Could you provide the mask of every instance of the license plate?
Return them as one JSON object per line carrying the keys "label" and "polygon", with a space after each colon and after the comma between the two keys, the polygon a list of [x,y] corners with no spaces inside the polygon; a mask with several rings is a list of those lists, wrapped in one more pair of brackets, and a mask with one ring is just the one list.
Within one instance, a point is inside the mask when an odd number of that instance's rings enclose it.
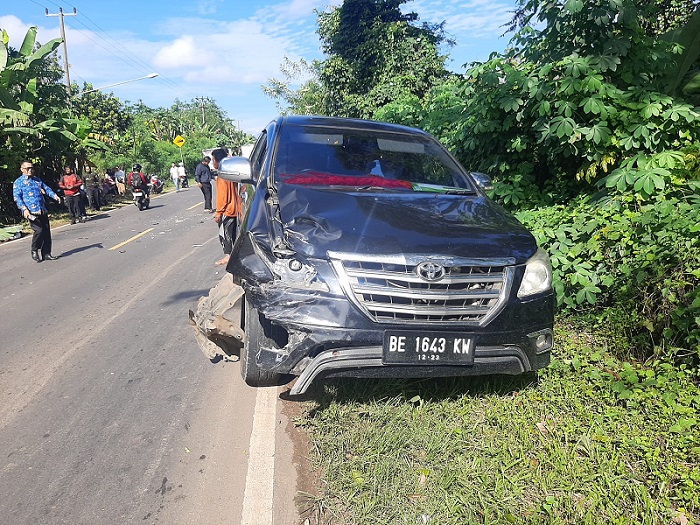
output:
{"label": "license plate", "polygon": [[383,363],[389,364],[450,365],[473,365],[474,359],[474,339],[467,335],[461,334],[419,332],[385,332],[383,346]]}

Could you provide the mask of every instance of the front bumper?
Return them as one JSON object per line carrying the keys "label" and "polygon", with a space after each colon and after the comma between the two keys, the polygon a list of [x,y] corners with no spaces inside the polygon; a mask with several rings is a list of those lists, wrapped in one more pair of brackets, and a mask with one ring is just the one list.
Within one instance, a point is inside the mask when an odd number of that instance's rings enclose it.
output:
{"label": "front bumper", "polygon": [[321,377],[395,377],[410,378],[462,376],[473,376],[493,374],[502,374],[515,375],[541,368],[549,363],[549,350],[539,355],[536,363],[532,362],[523,350],[515,346],[505,347],[476,347],[473,366],[447,366],[385,365],[382,361],[383,350],[381,346],[373,346],[324,351],[309,362],[291,389],[290,395],[304,394],[313,381]]}
{"label": "front bumper", "polygon": [[[260,368],[282,374],[290,374],[300,376],[292,390],[292,394],[302,394],[313,380],[322,377],[348,376],[355,377],[431,377],[496,374],[519,374],[540,369],[549,364],[552,339],[554,296],[550,293],[525,301],[516,300],[507,304],[495,319],[484,326],[465,325],[383,324],[372,322],[343,297],[335,297],[324,294],[304,294],[296,297],[288,292],[271,301],[269,293],[263,302],[251,293],[252,301],[275,328],[274,333],[285,333],[286,337],[261,347],[254,359]],[[459,334],[473,338],[475,342],[474,365],[387,365],[382,362],[382,347],[386,330],[398,331],[405,330]]]}
{"label": "front bumper", "polygon": [[[305,293],[279,288],[254,288],[245,292],[227,274],[210,293],[199,301],[197,312],[190,315],[200,346],[207,357],[213,359],[218,355],[229,360],[236,360],[246,334],[240,325],[244,294],[266,319],[271,335],[254,355],[248,356],[262,369],[284,375],[291,374],[299,377],[292,389],[291,394],[302,394],[314,380],[324,377],[437,377],[497,374],[519,374],[540,369],[549,364],[552,341],[554,297],[551,292],[526,301],[512,300],[485,326],[464,325],[378,324],[369,319],[344,297],[321,292]],[[450,333],[472,338],[475,342],[474,363],[469,365],[387,365],[382,362],[384,333],[388,330],[397,331],[403,330]]]}

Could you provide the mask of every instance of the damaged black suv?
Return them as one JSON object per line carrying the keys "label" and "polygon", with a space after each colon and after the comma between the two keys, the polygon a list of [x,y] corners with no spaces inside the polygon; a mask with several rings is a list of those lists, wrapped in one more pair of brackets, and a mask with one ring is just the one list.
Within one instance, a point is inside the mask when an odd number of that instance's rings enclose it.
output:
{"label": "damaged black suv", "polygon": [[259,137],[249,159],[238,156],[221,161],[219,176],[254,188],[227,269],[229,273],[190,314],[206,356],[241,360],[241,375],[249,385],[265,387],[299,376],[290,393],[303,393],[315,378],[333,376],[374,377],[416,377],[494,374],[518,374],[547,366],[551,355],[554,305],[549,258],[519,221],[484,195],[491,183],[486,175],[466,171],[437,140],[421,130],[384,123],[352,119],[287,116],[272,121]]}

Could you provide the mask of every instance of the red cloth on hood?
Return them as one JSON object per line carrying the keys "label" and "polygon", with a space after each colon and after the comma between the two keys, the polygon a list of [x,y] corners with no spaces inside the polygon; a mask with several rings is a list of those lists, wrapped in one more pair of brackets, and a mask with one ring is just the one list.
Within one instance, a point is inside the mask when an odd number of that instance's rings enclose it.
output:
{"label": "red cloth on hood", "polygon": [[283,181],[288,184],[311,185],[361,186],[370,186],[390,188],[397,188],[412,189],[412,183],[404,180],[388,179],[378,176],[369,175],[353,176],[342,176],[313,171],[309,171],[302,174],[291,175],[287,174],[282,174]]}

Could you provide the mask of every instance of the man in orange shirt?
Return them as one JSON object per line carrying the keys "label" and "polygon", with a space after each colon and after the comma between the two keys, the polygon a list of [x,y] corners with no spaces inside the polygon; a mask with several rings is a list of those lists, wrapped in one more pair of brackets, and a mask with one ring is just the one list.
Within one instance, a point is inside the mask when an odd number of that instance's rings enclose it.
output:
{"label": "man in orange shirt", "polygon": [[[225,180],[219,176],[216,180],[216,207],[214,218],[219,226],[219,238],[223,248],[224,253],[224,257],[214,263],[217,265],[226,265],[229,259],[236,238],[237,224],[238,218],[242,217],[243,207],[241,194],[237,184],[233,182]],[[218,170],[221,160],[229,155],[226,148],[218,148],[211,153],[213,161],[214,168]]]}

